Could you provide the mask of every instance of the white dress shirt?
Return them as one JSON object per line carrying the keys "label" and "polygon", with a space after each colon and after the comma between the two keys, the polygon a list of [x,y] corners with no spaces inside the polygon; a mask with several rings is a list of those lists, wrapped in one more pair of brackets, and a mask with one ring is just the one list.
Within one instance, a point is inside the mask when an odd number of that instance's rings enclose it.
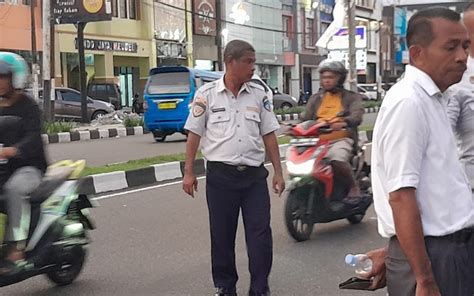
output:
{"label": "white dress shirt", "polygon": [[407,66],[404,78],[391,88],[384,99],[375,124],[372,148],[372,182],[375,208],[378,218],[379,233],[386,238],[396,235],[392,210],[389,204],[389,193],[408,187],[415,188],[417,202],[420,212],[424,236],[441,236],[455,232],[466,227],[474,225],[474,203],[467,177],[458,158],[453,134],[446,111],[448,98],[443,94],[428,75],[415,67]]}
{"label": "white dress shirt", "polygon": [[448,105],[448,115],[457,139],[459,154],[462,163],[470,181],[471,187],[474,192],[474,59],[470,57],[467,64],[467,69],[461,82],[452,86],[449,90],[450,99]]}
{"label": "white dress shirt", "polygon": [[265,160],[265,151],[262,136],[278,130],[280,126],[273,111],[271,102],[263,87],[256,83],[249,82],[244,83],[236,98],[225,86],[224,77],[214,82],[204,85],[196,92],[191,112],[185,125],[185,129],[194,132],[202,137],[201,144],[203,156],[206,160],[222,162],[232,165],[245,165],[259,167]]}

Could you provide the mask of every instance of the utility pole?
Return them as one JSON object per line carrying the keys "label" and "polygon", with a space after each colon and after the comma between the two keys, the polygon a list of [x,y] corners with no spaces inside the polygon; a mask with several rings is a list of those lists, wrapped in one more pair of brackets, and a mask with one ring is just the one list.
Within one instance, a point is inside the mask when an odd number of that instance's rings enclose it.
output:
{"label": "utility pole", "polygon": [[219,71],[223,71],[223,67],[222,46],[222,19],[221,15],[222,11],[221,0],[216,0],[216,31],[217,29],[216,40],[217,49],[218,65]]}
{"label": "utility pole", "polygon": [[32,70],[33,84],[33,96],[36,102],[40,101],[39,100],[38,74],[38,61],[37,57],[36,36],[36,32],[35,11],[36,1],[34,0],[30,0],[30,13],[31,29],[32,63],[32,67],[31,72]]}
{"label": "utility pole", "polygon": [[357,82],[356,59],[355,35],[356,32],[355,23],[356,8],[355,4],[353,0],[347,0],[348,10],[348,26],[349,32],[348,37],[349,35],[349,78],[350,90],[357,92]]}
{"label": "utility pole", "polygon": [[78,45],[79,61],[80,84],[81,100],[81,117],[83,123],[89,123],[89,120],[87,112],[87,75],[85,67],[85,59],[84,36],[84,30],[87,23],[83,22],[79,22],[77,25],[77,33],[78,31],[77,38]]}
{"label": "utility pole", "polygon": [[51,64],[51,53],[50,49],[51,45],[51,6],[51,0],[43,0],[43,58],[42,65],[43,87],[43,103],[44,121],[51,121],[51,73],[50,68]]}

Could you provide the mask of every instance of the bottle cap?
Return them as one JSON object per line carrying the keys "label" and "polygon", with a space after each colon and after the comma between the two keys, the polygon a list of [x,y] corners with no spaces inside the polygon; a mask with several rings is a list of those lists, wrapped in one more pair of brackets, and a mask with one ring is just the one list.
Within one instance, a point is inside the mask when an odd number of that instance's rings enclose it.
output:
{"label": "bottle cap", "polygon": [[346,264],[351,265],[355,265],[356,258],[355,256],[351,254],[347,254],[345,258],[345,260]]}

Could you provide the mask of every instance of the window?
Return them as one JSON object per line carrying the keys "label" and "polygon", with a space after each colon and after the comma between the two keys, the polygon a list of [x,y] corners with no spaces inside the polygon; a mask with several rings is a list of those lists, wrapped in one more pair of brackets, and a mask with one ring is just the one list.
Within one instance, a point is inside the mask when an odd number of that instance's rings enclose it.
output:
{"label": "window", "polygon": [[31,0],[22,0],[22,4],[25,5],[30,5],[31,4]]}
{"label": "window", "polygon": [[164,73],[156,74],[150,77],[148,89],[148,94],[169,94],[190,93],[189,72],[176,72],[174,73]]}
{"label": "window", "polygon": [[308,18],[306,18],[305,21],[305,46],[311,48],[315,46],[314,37],[314,19]]}
{"label": "window", "polygon": [[66,91],[64,90],[60,91],[63,101],[72,102],[81,102],[81,96],[77,93],[70,91]]}
{"label": "window", "polygon": [[120,18],[127,18],[127,4],[128,0],[118,0],[119,2],[119,6]]}
{"label": "window", "polygon": [[129,0],[129,19],[137,19],[137,13],[136,0]]}
{"label": "window", "polygon": [[135,20],[138,19],[138,4],[137,0],[112,0],[112,13],[114,17],[118,17],[124,19],[131,19]]}
{"label": "window", "polygon": [[356,3],[356,6],[364,7],[367,8],[374,9],[374,0],[356,0],[355,5]]}
{"label": "window", "polygon": [[292,25],[292,18],[289,16],[283,16],[283,26],[284,36],[287,38],[291,38]]}
{"label": "window", "polygon": [[113,17],[118,17],[118,0],[112,0],[112,13]]}

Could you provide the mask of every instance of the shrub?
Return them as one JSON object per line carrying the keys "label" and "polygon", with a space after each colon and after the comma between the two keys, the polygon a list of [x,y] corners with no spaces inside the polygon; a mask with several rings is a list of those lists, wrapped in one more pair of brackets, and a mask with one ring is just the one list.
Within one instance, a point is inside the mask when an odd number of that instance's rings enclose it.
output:
{"label": "shrub", "polygon": [[43,132],[49,134],[53,134],[61,132],[69,132],[78,127],[76,122],[68,121],[61,120],[61,121],[44,122],[43,125]]}
{"label": "shrub", "polygon": [[124,119],[123,124],[125,127],[129,127],[144,126],[144,121],[143,117],[139,116],[129,116]]}

